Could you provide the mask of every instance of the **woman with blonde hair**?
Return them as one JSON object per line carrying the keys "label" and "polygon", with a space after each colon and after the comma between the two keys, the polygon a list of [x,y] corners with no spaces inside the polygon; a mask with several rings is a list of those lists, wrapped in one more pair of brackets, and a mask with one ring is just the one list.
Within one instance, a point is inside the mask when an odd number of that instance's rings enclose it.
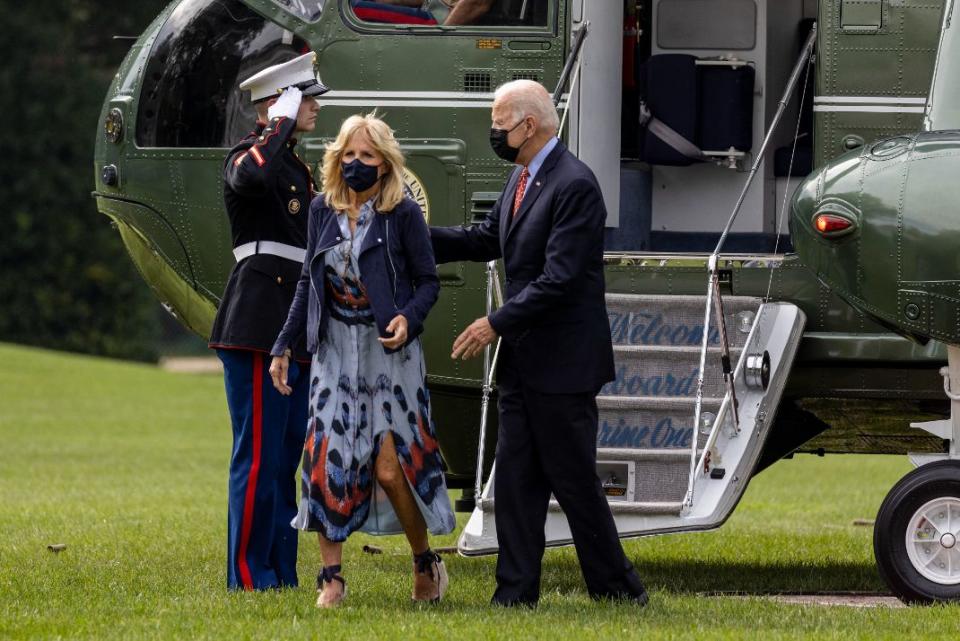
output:
{"label": "woman with blonde hair", "polygon": [[430,549],[427,534],[451,533],[456,523],[448,496],[425,383],[425,365],[419,337],[426,316],[438,297],[439,283],[426,221],[418,205],[403,192],[404,157],[390,127],[374,114],[350,116],[342,125],[337,139],[328,145],[323,162],[323,193],[310,204],[305,262],[287,320],[272,350],[271,376],[277,389],[288,394],[287,377],[291,343],[306,328],[307,350],[312,353],[309,419],[303,457],[301,504],[293,527],[318,532],[323,566],[317,578],[318,607],[338,606],[346,596],[346,582],[341,573],[342,543],[356,530],[374,534],[405,533],[414,556],[414,581],[412,597],[415,601],[439,601],[447,586],[447,573],[441,558]]}

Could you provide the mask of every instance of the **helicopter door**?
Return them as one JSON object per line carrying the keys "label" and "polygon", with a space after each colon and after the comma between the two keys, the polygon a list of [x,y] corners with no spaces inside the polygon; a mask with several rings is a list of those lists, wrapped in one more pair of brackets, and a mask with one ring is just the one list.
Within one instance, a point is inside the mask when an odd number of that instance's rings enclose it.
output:
{"label": "helicopter door", "polygon": [[576,85],[571,85],[569,115],[569,149],[593,170],[601,186],[607,211],[607,226],[617,227],[619,221],[620,199],[620,164],[621,80],[623,20],[621,7],[595,2],[576,0],[572,3],[571,34],[588,21],[588,30],[580,57],[579,70],[575,67]]}
{"label": "helicopter door", "polygon": [[[805,22],[814,6],[796,0],[653,0],[639,4],[624,24],[624,34],[633,33],[634,43],[621,39],[628,53],[626,83],[623,126],[620,217],[618,226],[607,229],[607,252],[705,253],[713,249],[731,213],[764,140],[798,53]],[[750,186],[726,247],[728,252],[760,254],[784,252],[786,230],[778,214],[792,183],[775,172],[772,151],[759,163],[757,177]],[[770,134],[768,149],[787,148],[787,161],[792,157],[798,97],[794,97],[780,126]],[[636,3],[627,0],[628,10]]]}

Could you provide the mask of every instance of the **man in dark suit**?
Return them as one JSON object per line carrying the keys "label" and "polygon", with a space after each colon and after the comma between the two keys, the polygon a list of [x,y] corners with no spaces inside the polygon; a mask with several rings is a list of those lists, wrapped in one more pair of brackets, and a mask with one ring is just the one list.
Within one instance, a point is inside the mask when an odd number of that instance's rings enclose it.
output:
{"label": "man in dark suit", "polygon": [[500,414],[494,486],[496,527],[500,548],[494,604],[531,606],[539,600],[540,565],[545,545],[544,527],[551,493],[557,498],[568,519],[588,591],[595,598],[631,599],[642,605],[647,601],[646,591],[625,555],[596,470],[597,394],[601,386],[614,378],[613,353],[604,297],[603,242],[606,213],[598,183],[590,169],[569,152],[557,138],[558,118],[549,93],[535,81],[517,80],[497,89],[492,111],[491,144],[498,156],[518,165],[485,221],[469,227],[430,228],[438,263],[460,260],[488,261],[503,257],[506,275],[506,301],[497,311],[472,323],[454,342],[452,358],[473,358],[500,335],[502,340],[497,374]]}

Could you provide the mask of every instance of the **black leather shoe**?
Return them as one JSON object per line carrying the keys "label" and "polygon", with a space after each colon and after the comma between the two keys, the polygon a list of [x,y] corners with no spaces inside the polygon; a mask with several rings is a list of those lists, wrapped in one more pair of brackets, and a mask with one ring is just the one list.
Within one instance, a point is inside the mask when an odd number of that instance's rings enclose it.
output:
{"label": "black leather shoe", "polygon": [[533,601],[516,599],[500,599],[495,596],[491,600],[491,605],[496,607],[513,608],[526,608],[533,609],[537,607],[537,601]]}
{"label": "black leather shoe", "polygon": [[599,593],[591,595],[594,600],[608,600],[625,604],[629,603],[638,607],[643,607],[647,605],[649,601],[649,597],[645,588],[641,587],[639,592],[627,592],[605,593]]}
{"label": "black leather shoe", "polygon": [[631,599],[637,607],[645,607],[649,601],[649,597],[647,592],[644,588],[639,594],[631,596]]}

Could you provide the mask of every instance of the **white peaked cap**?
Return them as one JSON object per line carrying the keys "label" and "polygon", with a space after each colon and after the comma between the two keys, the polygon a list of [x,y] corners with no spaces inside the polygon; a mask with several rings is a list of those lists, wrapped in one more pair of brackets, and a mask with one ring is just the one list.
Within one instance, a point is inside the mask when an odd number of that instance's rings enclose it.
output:
{"label": "white peaked cap", "polygon": [[256,102],[279,95],[286,88],[295,86],[301,90],[305,96],[317,96],[327,92],[328,88],[319,81],[314,68],[316,56],[315,52],[309,52],[284,63],[274,65],[260,71],[240,83],[239,88],[244,91],[249,90],[251,94],[251,101]]}

